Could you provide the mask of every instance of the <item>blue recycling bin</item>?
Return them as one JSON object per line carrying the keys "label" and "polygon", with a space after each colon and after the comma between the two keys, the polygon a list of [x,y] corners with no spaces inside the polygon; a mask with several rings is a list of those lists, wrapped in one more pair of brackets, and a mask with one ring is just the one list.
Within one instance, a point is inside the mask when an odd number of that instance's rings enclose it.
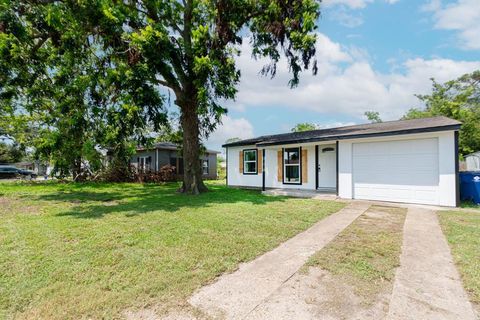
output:
{"label": "blue recycling bin", "polygon": [[460,175],[460,192],[461,200],[468,200],[472,201],[477,204],[480,204],[480,171],[475,172],[462,172],[458,175]]}

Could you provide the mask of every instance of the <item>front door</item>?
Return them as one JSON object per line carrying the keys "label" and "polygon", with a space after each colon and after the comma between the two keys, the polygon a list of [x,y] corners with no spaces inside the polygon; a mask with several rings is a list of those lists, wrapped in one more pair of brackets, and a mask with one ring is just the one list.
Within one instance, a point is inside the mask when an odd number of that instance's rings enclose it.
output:
{"label": "front door", "polygon": [[318,174],[318,189],[335,189],[336,187],[336,145],[320,145],[318,149],[318,166],[317,170]]}

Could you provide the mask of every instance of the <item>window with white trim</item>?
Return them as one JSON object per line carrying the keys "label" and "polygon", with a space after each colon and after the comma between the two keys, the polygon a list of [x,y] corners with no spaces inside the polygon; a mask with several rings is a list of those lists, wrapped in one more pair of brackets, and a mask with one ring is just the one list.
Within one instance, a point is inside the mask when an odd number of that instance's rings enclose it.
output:
{"label": "window with white trim", "polygon": [[151,169],[151,162],[152,157],[150,156],[146,156],[142,157],[138,157],[137,163],[138,161],[138,167],[139,171],[144,171],[142,172],[150,171]]}
{"label": "window with white trim", "polygon": [[209,163],[208,159],[204,159],[206,160],[202,160],[202,171],[203,175],[208,175],[209,173]]}
{"label": "window with white trim", "polygon": [[283,182],[287,184],[301,184],[301,163],[300,159],[301,149],[300,147],[296,148],[284,148],[284,180]]}
{"label": "window with white trim", "polygon": [[257,153],[257,149],[251,149],[249,150],[244,150],[243,153],[244,158],[243,173],[246,174],[257,174],[257,158],[258,154]]}

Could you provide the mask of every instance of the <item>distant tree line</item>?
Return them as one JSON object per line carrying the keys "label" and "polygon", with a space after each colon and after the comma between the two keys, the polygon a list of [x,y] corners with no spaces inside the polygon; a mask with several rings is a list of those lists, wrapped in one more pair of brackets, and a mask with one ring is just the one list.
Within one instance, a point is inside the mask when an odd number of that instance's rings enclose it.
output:
{"label": "distant tree line", "polygon": [[[439,83],[432,79],[432,93],[425,95],[415,95],[425,106],[421,108],[412,108],[400,119],[409,119],[424,118],[438,116],[445,116],[462,122],[459,137],[459,152],[461,157],[480,150],[480,71],[475,71],[469,74],[466,74],[454,80],[448,81],[444,83]],[[291,130],[294,132],[313,130],[317,128],[316,124],[308,123],[299,123]],[[371,123],[380,123],[382,120],[379,112],[375,111],[366,111],[364,114]]]}

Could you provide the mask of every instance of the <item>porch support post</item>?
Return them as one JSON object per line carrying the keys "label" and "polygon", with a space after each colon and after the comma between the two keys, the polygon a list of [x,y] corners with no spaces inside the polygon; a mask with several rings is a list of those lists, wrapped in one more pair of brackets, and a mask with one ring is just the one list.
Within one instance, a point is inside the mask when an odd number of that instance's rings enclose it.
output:
{"label": "porch support post", "polygon": [[262,149],[262,191],[265,191],[265,149],[266,148]]}
{"label": "porch support post", "polygon": [[226,180],[226,186],[228,186],[228,147],[225,148],[226,158],[226,166],[225,168],[226,172],[225,176]]}
{"label": "porch support post", "polygon": [[459,171],[459,132],[455,130],[454,135],[454,144],[455,164],[455,182],[456,202],[456,207],[460,207],[460,192]]}
{"label": "porch support post", "polygon": [[339,142],[337,139],[336,144],[336,149],[335,147],[336,153],[336,194],[338,197],[339,193]]}
{"label": "porch support post", "polygon": [[315,145],[315,170],[314,168],[315,175],[315,189],[317,190],[319,186],[318,173],[318,162],[319,164],[318,154],[319,146],[317,145]]}

